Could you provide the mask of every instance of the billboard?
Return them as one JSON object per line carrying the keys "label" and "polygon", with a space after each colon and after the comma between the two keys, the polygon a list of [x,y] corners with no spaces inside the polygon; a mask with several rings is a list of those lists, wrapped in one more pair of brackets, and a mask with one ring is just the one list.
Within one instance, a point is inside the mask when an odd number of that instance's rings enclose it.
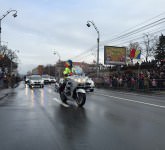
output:
{"label": "billboard", "polygon": [[106,46],[104,46],[104,64],[107,65],[112,65],[110,64],[115,65],[115,64],[118,65],[124,65],[126,62],[126,48],[124,47]]}

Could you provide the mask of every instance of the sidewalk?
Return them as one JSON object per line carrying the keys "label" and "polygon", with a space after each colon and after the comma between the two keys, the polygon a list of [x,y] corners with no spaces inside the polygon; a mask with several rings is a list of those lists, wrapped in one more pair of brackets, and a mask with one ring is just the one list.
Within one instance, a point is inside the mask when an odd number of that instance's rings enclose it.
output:
{"label": "sidewalk", "polygon": [[9,92],[10,94],[13,89],[9,88],[5,89],[0,88],[0,100],[1,100],[7,96],[8,96]]}
{"label": "sidewalk", "polygon": [[153,91],[154,94],[160,95],[164,95],[165,97],[165,90],[161,90],[163,91]]}

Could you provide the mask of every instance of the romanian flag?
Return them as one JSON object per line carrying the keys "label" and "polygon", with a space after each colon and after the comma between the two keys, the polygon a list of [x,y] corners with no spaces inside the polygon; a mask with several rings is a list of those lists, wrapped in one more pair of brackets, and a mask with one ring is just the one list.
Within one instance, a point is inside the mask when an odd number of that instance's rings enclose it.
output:
{"label": "romanian flag", "polygon": [[141,55],[141,51],[139,50],[131,49],[130,54],[130,58],[133,59],[140,59]]}
{"label": "romanian flag", "polygon": [[135,55],[135,59],[140,59],[141,55],[141,50],[136,50]]}
{"label": "romanian flag", "polygon": [[135,55],[136,50],[135,49],[131,49],[130,52],[130,58],[133,59]]}

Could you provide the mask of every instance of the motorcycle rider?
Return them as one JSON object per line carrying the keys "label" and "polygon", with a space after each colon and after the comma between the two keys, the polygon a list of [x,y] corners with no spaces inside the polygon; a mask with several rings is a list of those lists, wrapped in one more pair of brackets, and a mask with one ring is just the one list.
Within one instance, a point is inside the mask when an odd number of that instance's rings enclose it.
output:
{"label": "motorcycle rider", "polygon": [[72,60],[69,60],[65,62],[65,70],[63,72],[64,78],[64,80],[63,84],[60,85],[59,91],[60,93],[64,91],[66,85],[67,79],[67,77],[72,75],[73,73],[73,65]]}
{"label": "motorcycle rider", "polygon": [[65,62],[65,71],[64,69],[63,73],[65,77],[65,78],[72,75],[73,73],[73,65],[72,60],[69,60]]}
{"label": "motorcycle rider", "polygon": [[[83,87],[79,87],[79,81],[81,80],[81,76],[80,76],[76,73],[80,73],[80,71],[77,71],[77,67],[75,65],[73,68],[72,62],[73,61],[69,60],[65,62],[65,68],[63,72],[64,78],[63,82],[60,82],[59,92],[60,96],[61,99],[63,103],[68,104],[67,101],[68,100],[75,100],[78,106],[81,107],[85,104],[86,98],[86,93],[84,88]],[[72,76],[73,77],[68,77],[68,76]]]}

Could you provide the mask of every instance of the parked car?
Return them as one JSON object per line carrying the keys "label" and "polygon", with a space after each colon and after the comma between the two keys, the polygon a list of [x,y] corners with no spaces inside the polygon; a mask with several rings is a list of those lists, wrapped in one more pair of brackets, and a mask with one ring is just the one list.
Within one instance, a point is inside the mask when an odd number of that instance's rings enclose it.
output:
{"label": "parked car", "polygon": [[50,76],[48,75],[42,75],[42,79],[44,82],[44,84],[50,84],[51,83],[50,80]]}
{"label": "parked car", "polygon": [[31,88],[35,87],[39,87],[43,88],[44,86],[44,81],[43,81],[41,76],[39,75],[33,75],[30,77],[29,84],[30,89]]}
{"label": "parked car", "polygon": [[50,79],[49,82],[52,83],[56,83],[56,81],[55,77],[51,76],[50,75]]}
{"label": "parked car", "polygon": [[93,92],[95,87],[94,81],[90,78],[87,78],[86,83],[86,91]]}

